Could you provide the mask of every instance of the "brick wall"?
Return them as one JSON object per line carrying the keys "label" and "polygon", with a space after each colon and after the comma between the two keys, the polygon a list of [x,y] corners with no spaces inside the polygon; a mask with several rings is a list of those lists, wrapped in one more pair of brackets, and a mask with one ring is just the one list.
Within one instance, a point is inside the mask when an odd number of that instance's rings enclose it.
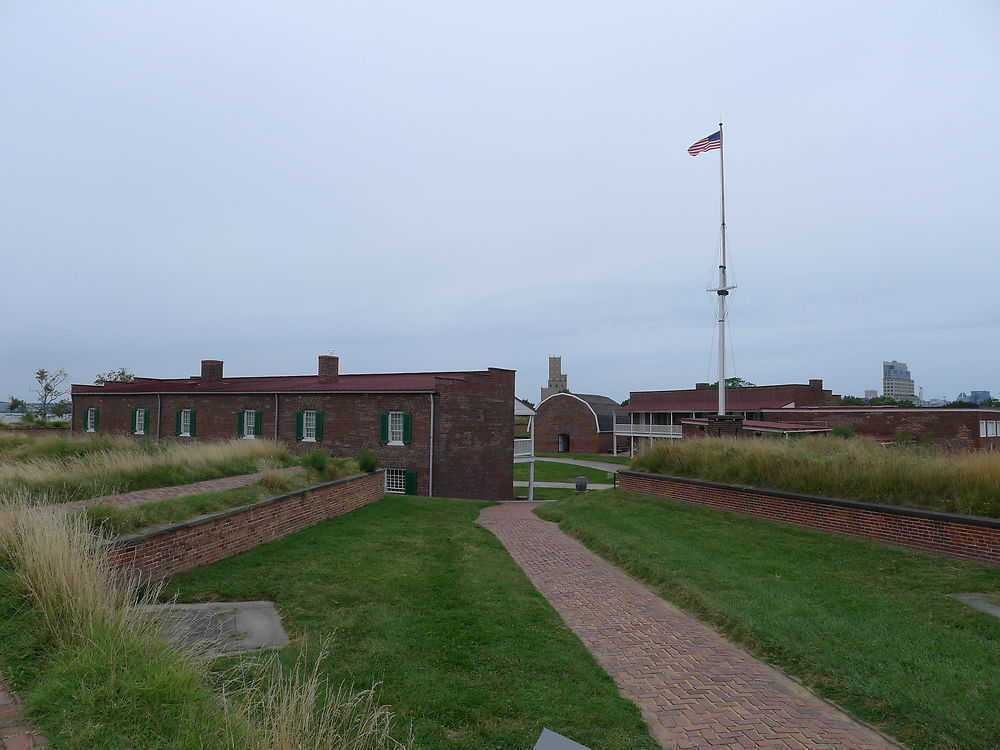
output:
{"label": "brick wall", "polygon": [[854,536],[945,555],[1000,565],[1000,519],[984,518],[788,493],[753,489],[689,479],[627,471],[618,472],[618,487],[623,490],[679,501],[714,507],[779,522]]}
{"label": "brick wall", "polygon": [[112,545],[109,556],[116,565],[137,571],[144,577],[159,579],[209,564],[284,537],[333,517],[347,513],[382,498],[384,480],[381,472],[340,479],[301,491],[180,523],[168,524],[151,531],[119,537]]}
{"label": "brick wall", "polygon": [[569,451],[577,453],[601,453],[610,452],[613,437],[611,433],[599,433],[597,423],[593,412],[587,404],[568,394],[557,394],[537,406],[535,421],[535,452],[558,452],[558,434],[569,434]]}
{"label": "brick wall", "polygon": [[[441,378],[437,381],[438,396],[435,408],[434,496],[495,500],[511,500],[513,495],[513,407],[515,371],[490,368],[486,373],[466,374],[466,381]],[[418,425],[414,416],[414,441]]]}

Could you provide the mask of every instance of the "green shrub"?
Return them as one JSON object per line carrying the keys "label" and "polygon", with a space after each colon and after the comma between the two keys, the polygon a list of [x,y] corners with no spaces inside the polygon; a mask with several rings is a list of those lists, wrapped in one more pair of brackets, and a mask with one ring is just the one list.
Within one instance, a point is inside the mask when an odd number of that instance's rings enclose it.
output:
{"label": "green shrub", "polygon": [[355,459],[360,470],[367,473],[374,472],[379,466],[379,458],[370,450],[366,448],[360,451],[356,454]]}
{"label": "green shrub", "polygon": [[855,436],[856,434],[855,430],[851,427],[847,425],[835,425],[832,429],[832,435],[835,437],[847,439]]}
{"label": "green shrub", "polygon": [[330,458],[326,453],[319,449],[315,449],[300,460],[303,466],[314,470],[319,473],[326,473],[330,465]]}

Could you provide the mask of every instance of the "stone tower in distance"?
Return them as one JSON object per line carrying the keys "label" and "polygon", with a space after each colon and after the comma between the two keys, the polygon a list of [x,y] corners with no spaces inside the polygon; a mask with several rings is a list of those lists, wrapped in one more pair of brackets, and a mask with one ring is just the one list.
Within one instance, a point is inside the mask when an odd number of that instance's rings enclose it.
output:
{"label": "stone tower in distance", "polygon": [[567,380],[567,376],[562,373],[561,361],[561,357],[553,356],[549,356],[549,373],[548,386],[541,388],[541,401],[556,393],[568,392]]}

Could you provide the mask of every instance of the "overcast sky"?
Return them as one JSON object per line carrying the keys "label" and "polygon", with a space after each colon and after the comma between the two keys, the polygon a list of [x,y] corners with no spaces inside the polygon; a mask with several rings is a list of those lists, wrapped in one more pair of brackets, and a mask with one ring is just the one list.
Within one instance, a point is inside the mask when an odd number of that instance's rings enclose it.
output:
{"label": "overcast sky", "polygon": [[838,394],[881,388],[881,361],[904,360],[928,398],[976,389],[1000,390],[998,183],[1000,175],[1000,4],[997,0],[782,2],[605,1],[404,2],[0,0],[0,236],[3,245],[1,395],[29,396],[33,370],[65,368],[78,384],[119,365],[152,378],[196,375],[201,358],[224,359],[227,375],[312,374],[317,355],[335,348],[343,373],[507,367],[518,371],[518,394],[536,401],[550,355],[562,355],[571,390],[625,398],[630,390],[681,388],[716,378],[711,286],[719,236],[719,151],[691,158],[685,148],[725,122],[728,237],[735,283],[730,323],[734,373],[761,385],[823,378]]}

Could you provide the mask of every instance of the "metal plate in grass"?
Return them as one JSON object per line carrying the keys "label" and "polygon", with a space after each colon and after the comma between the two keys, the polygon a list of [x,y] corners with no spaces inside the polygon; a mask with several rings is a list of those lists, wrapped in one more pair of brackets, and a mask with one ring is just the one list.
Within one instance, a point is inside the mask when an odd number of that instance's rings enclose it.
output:
{"label": "metal plate in grass", "polygon": [[995,599],[996,595],[991,595],[986,593],[974,592],[968,593],[958,593],[948,594],[949,597],[959,600],[976,609],[990,614],[996,617],[1000,618],[1000,607],[990,599]]}
{"label": "metal plate in grass", "polygon": [[533,750],[588,750],[590,749],[559,734],[544,728]]}

